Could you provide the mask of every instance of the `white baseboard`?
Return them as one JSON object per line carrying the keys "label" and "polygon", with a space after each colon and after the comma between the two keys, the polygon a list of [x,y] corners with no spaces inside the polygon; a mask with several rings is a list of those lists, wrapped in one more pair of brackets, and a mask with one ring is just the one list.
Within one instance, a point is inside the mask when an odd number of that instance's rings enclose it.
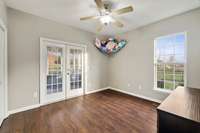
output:
{"label": "white baseboard", "polygon": [[129,92],[119,89],[111,87],[108,87],[109,89],[120,92],[126,94],[137,97],[143,99],[150,101],[156,102],[157,103],[161,103],[162,101],[155,99],[147,97],[142,95],[136,94]]}
{"label": "white baseboard", "polygon": [[[120,92],[126,94],[140,98],[151,101],[159,103],[163,102],[162,101],[155,99],[147,97],[142,95],[136,94],[122,90],[116,88],[110,87],[104,87],[106,88],[96,89],[98,90],[87,91],[86,94],[90,94],[102,91],[109,89]],[[37,108],[41,106],[40,104],[37,104],[29,106],[16,109],[8,111],[8,116],[12,114],[13,114],[29,110]]]}
{"label": "white baseboard", "polygon": [[86,94],[90,94],[102,91],[109,89],[109,87],[105,87],[105,88],[98,89],[90,91],[87,91]]}
{"label": "white baseboard", "polygon": [[8,113],[9,115],[21,112],[33,109],[40,107],[40,104],[36,104],[34,105],[23,107],[16,109],[8,111]]}
{"label": "white baseboard", "polygon": [[0,119],[0,128],[1,126],[4,119]]}
{"label": "white baseboard", "polygon": [[[28,107],[23,107],[16,109],[8,111],[8,116],[12,114],[13,114],[25,111],[37,108],[44,105],[48,105],[46,104],[34,104],[36,105],[26,106]],[[86,93],[86,94],[90,94],[94,93],[108,89],[108,87],[104,87],[106,88],[103,88],[91,91],[87,92]],[[63,100],[65,100],[64,98]]]}
{"label": "white baseboard", "polygon": [[60,102],[68,99],[64,98],[62,98],[54,101],[50,101],[38,104],[40,105],[38,106],[44,106],[55,103]]}
{"label": "white baseboard", "polygon": [[9,115],[7,111],[6,114],[3,119],[0,119],[0,128],[2,124],[5,119],[8,118]]}

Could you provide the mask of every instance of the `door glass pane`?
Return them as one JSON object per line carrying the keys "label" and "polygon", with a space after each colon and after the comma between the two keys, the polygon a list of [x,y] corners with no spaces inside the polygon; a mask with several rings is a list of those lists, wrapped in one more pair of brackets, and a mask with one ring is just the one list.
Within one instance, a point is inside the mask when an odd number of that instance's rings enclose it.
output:
{"label": "door glass pane", "polygon": [[82,88],[82,82],[80,80],[79,84],[79,88]]}
{"label": "door glass pane", "polygon": [[69,54],[70,70],[70,88],[71,90],[75,89],[79,89],[82,88],[82,70],[83,72],[82,67],[83,51],[79,49],[73,48],[75,49],[71,48],[69,53],[70,55]]}
{"label": "door glass pane", "polygon": [[62,60],[63,52],[62,48],[56,47],[47,47],[47,58],[48,56],[47,63],[47,94],[57,93],[58,92],[62,92],[63,90],[62,91],[63,86],[62,77],[63,79],[62,74],[63,74],[62,69],[62,64],[63,64]]}

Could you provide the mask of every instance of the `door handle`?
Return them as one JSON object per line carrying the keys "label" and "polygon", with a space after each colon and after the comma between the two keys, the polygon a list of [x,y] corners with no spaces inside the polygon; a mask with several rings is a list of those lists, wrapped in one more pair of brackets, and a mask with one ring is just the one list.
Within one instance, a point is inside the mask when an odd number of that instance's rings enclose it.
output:
{"label": "door handle", "polygon": [[66,72],[68,73],[65,75],[69,76],[70,74],[70,72]]}

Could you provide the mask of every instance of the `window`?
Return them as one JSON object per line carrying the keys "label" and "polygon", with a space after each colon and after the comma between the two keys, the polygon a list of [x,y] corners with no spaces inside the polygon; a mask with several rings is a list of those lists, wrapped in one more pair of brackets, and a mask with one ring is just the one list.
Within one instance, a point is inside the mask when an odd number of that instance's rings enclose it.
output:
{"label": "window", "polygon": [[48,57],[47,64],[47,94],[55,93],[58,92],[62,92],[63,84],[62,79],[63,81],[62,72],[62,55],[63,53],[62,48],[52,47],[47,47],[47,53]]}
{"label": "window", "polygon": [[154,61],[154,65],[155,85],[155,89],[166,91],[170,91],[169,92],[176,88],[178,86],[184,86],[185,84],[185,62],[186,64],[185,57],[185,53],[186,35],[183,33],[178,33],[180,34],[171,35],[164,37],[162,37],[155,39],[155,49],[154,54],[155,56]]}

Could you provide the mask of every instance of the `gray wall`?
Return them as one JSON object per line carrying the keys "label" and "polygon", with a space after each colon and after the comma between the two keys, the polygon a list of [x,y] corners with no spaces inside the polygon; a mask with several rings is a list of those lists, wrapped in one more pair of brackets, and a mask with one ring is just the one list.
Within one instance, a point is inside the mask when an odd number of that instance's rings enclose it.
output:
{"label": "gray wall", "polygon": [[6,14],[7,10],[6,12],[6,6],[2,0],[0,0],[0,17],[6,26],[7,24],[7,12]]}
{"label": "gray wall", "polygon": [[33,93],[39,91],[39,59],[40,61],[39,52],[40,51],[39,44],[39,37],[45,37],[53,39],[62,40],[68,42],[78,43],[87,45],[89,70],[88,75],[88,90],[92,90],[102,88],[107,86],[108,80],[106,75],[107,73],[108,61],[107,57],[102,54],[93,46],[93,42],[95,38],[94,34],[77,29],[61,24],[38,17],[25,13],[9,8],[8,9],[8,57],[8,62],[9,80],[8,84],[9,90],[9,110],[18,108],[28,106],[39,103],[39,96],[35,98],[33,97]]}
{"label": "gray wall", "polygon": [[[153,90],[153,80],[154,71],[153,60],[154,38],[161,36],[186,31],[188,34],[188,46],[187,50],[188,54],[187,61],[187,85],[190,87],[200,88],[200,63],[199,59],[200,55],[200,44],[199,46],[200,38],[199,36],[200,32],[200,9],[189,12],[178,16],[172,17],[150,25],[128,32],[125,34],[119,36],[128,40],[128,45],[121,51],[109,59],[98,51],[96,49],[93,45],[93,43],[95,36],[94,34],[51,21],[12,9],[8,8],[8,47],[9,55],[8,53],[9,65],[8,63],[9,71],[9,110],[32,105],[39,103],[39,97],[35,98],[33,97],[33,93],[39,91],[39,37],[44,37],[76,43],[85,44],[88,46],[89,66],[90,69],[88,73],[88,90],[92,90],[102,88],[108,86],[114,87],[123,90],[155,99],[162,100],[168,95],[164,93]],[[138,89],[140,85],[142,89]]]}
{"label": "gray wall", "polygon": [[[110,57],[109,72],[109,85],[116,88],[137,94],[141,95],[160,100],[163,100],[168,94],[163,93],[153,90],[154,76],[153,78],[154,72],[154,67],[153,63],[154,55],[154,39],[157,37],[175,33],[183,32],[187,32],[188,43],[187,46],[187,86],[191,87],[200,88],[200,9],[199,9],[177,16],[169,18],[153,24],[131,31],[121,36],[123,38],[128,39],[128,45],[120,52],[111,58]],[[142,89],[139,89],[140,84]],[[130,84],[130,87],[127,85]]]}

